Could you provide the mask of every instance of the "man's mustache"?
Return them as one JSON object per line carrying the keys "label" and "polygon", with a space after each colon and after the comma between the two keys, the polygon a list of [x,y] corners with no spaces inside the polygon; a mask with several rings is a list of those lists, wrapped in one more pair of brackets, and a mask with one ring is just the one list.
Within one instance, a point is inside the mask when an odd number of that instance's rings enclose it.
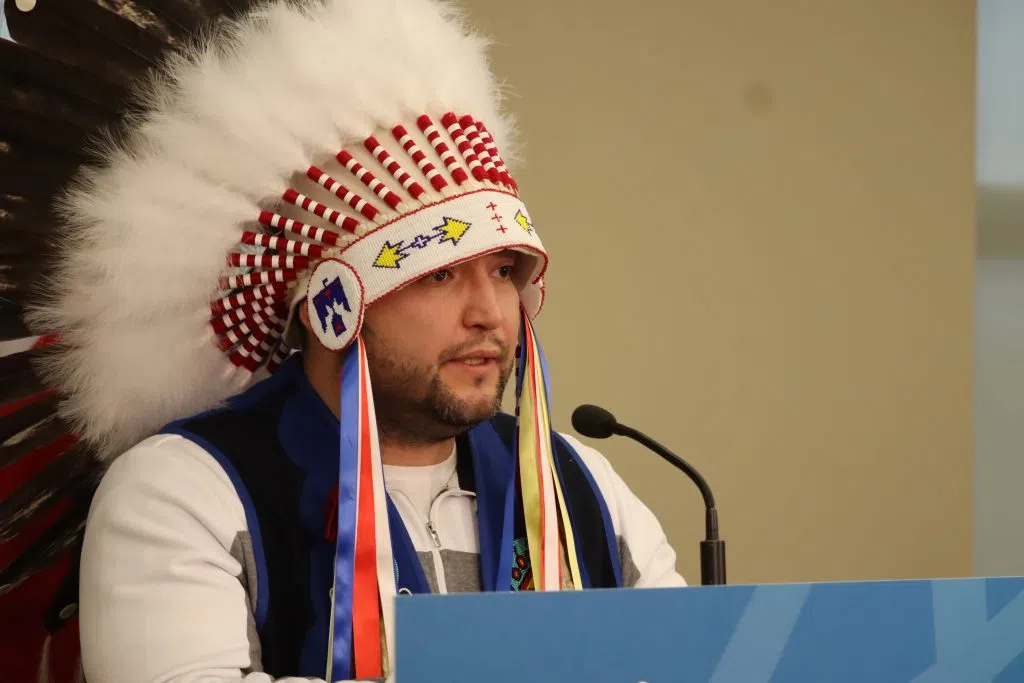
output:
{"label": "man's mustache", "polygon": [[509,346],[496,336],[492,335],[465,342],[445,350],[440,356],[440,363],[445,363],[456,359],[471,352],[482,350],[497,350],[499,355],[498,360],[503,364],[508,362],[510,355]]}

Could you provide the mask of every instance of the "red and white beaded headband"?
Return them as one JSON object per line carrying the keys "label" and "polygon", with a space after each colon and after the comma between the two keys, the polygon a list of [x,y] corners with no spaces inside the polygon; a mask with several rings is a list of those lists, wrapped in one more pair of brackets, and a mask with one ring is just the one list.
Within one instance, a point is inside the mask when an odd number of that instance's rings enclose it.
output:
{"label": "red and white beaded headband", "polygon": [[326,347],[341,351],[358,333],[365,308],[387,294],[431,272],[488,253],[509,249],[531,256],[519,285],[527,315],[536,316],[543,303],[543,274],[547,264],[546,254],[514,181],[485,125],[471,116],[447,112],[440,117],[440,127],[426,114],[416,117],[414,126],[399,124],[306,169],[281,196],[273,209],[262,210],[228,257],[228,269],[219,280],[219,295],[211,304],[210,325],[218,346],[235,365],[253,373],[263,367],[273,373],[293,348],[287,333],[295,302],[305,298],[313,331]]}

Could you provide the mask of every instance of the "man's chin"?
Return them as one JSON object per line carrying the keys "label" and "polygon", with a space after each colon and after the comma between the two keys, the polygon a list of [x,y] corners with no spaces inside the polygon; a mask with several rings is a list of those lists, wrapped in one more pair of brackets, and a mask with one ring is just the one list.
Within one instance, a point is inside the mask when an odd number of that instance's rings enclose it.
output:
{"label": "man's chin", "polygon": [[437,376],[434,387],[433,402],[438,415],[450,426],[469,427],[492,418],[500,411],[505,385],[500,373],[494,373],[495,376],[484,381],[466,381],[462,378],[448,376],[443,379]]}
{"label": "man's chin", "polygon": [[496,401],[493,396],[486,398],[477,398],[473,400],[460,401],[458,413],[463,417],[463,422],[470,423],[474,423],[490,419],[495,416],[500,408],[500,401]]}
{"label": "man's chin", "polygon": [[478,395],[474,396],[468,396],[450,397],[455,400],[448,401],[438,413],[445,423],[453,427],[469,428],[481,422],[491,419],[499,412],[501,404],[500,400],[496,400],[493,394],[489,396]]}

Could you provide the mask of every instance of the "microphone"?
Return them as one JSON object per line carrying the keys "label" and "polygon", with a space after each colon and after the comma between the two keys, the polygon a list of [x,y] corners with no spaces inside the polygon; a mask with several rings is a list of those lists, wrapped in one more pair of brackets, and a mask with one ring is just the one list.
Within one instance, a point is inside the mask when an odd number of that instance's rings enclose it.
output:
{"label": "microphone", "polygon": [[572,425],[579,434],[592,438],[603,439],[615,435],[622,435],[632,439],[656,453],[688,476],[699,489],[706,509],[705,522],[706,529],[705,540],[700,542],[701,574],[701,585],[724,585],[726,581],[725,556],[725,542],[719,538],[717,510],[712,492],[702,475],[688,463],[646,435],[630,427],[620,424],[610,412],[600,407],[592,405],[581,405],[572,413]]}

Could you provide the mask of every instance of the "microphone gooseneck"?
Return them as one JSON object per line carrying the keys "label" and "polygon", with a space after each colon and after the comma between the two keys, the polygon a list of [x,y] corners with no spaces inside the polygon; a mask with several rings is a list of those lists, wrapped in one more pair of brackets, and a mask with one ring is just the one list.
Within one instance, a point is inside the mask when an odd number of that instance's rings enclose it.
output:
{"label": "microphone gooseneck", "polygon": [[598,406],[586,404],[578,407],[572,415],[572,425],[577,432],[585,437],[603,439],[615,435],[621,435],[634,440],[660,456],[685,474],[699,488],[705,507],[705,539],[700,548],[702,585],[722,585],[726,584],[725,563],[725,544],[719,537],[718,515],[713,493],[703,476],[690,464],[642,432],[619,423],[609,411]]}

